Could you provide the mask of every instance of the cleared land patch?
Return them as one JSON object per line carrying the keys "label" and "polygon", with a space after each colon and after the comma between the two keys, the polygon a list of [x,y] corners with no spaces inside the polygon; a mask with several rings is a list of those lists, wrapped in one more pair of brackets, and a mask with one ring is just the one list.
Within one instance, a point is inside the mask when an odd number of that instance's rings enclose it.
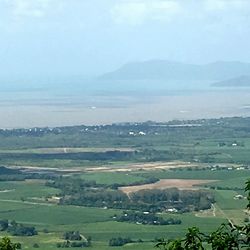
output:
{"label": "cleared land patch", "polygon": [[[184,169],[190,167],[194,167],[198,165],[193,163],[188,162],[178,161],[170,161],[168,162],[159,162],[137,163],[126,163],[110,165],[94,166],[89,167],[87,166],[81,166],[81,164],[78,165],[80,166],[74,167],[47,167],[23,165],[16,166],[14,165],[10,165],[7,167],[14,169],[20,169],[24,171],[31,172],[45,172],[50,171],[66,173],[67,172],[71,173],[92,172],[121,172],[144,171],[150,171],[155,170],[153,171],[169,170],[178,168],[182,168]],[[199,163],[199,167],[205,166],[208,164],[203,164]]]}
{"label": "cleared land patch", "polygon": [[183,179],[161,179],[161,180],[155,183],[151,184],[140,185],[134,186],[120,187],[119,189],[125,193],[127,193],[136,192],[140,190],[151,189],[162,189],[173,188],[175,187],[179,189],[199,189],[200,187],[195,186],[198,185],[209,183],[216,181],[217,180],[195,180],[189,179],[191,180]]}
{"label": "cleared land patch", "polygon": [[115,172],[113,171],[122,172],[142,170],[150,171],[155,170],[164,170],[176,168],[180,168],[193,167],[198,165],[193,163],[188,162],[178,161],[170,161],[168,162],[159,162],[139,163],[133,163],[116,166],[109,166],[95,167],[85,168],[85,171],[94,172]]}
{"label": "cleared land patch", "polygon": [[53,154],[58,153],[58,154],[71,153],[92,152],[102,152],[115,151],[128,152],[132,152],[135,150],[131,148],[119,147],[104,147],[106,148],[99,147],[95,148],[87,147],[59,147],[55,148],[51,147],[52,148],[32,148],[26,149],[6,150],[2,149],[1,148],[0,153],[21,153],[25,154],[25,153],[44,154],[49,154],[49,153]]}

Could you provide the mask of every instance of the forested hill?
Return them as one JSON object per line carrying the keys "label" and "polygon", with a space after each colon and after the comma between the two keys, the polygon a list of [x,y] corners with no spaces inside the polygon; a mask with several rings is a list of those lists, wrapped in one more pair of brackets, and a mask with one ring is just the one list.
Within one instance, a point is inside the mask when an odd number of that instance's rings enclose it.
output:
{"label": "forested hill", "polygon": [[243,76],[242,76],[226,80],[214,83],[214,84],[211,85],[214,87],[250,87],[250,75],[245,75]]}
{"label": "forested hill", "polygon": [[153,60],[151,61],[129,63],[123,66],[115,71],[100,76],[100,79],[107,80],[143,80],[147,79],[170,80],[217,80],[219,81],[241,76],[244,75],[250,75],[250,63],[245,63],[233,61],[231,62],[226,62],[220,61],[208,64],[201,65],[180,63],[162,60]]}

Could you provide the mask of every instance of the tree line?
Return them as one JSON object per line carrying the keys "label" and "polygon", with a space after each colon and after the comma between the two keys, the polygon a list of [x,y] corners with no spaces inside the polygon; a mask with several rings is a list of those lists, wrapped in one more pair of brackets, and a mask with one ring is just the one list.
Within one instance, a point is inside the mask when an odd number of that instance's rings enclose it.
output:
{"label": "tree line", "polygon": [[182,223],[180,219],[168,218],[166,219],[155,215],[155,214],[147,212],[126,211],[125,211],[120,215],[114,215],[113,217],[115,221],[122,222],[126,222],[139,224],[148,225],[177,225]]}
{"label": "tree line", "polygon": [[130,210],[148,211],[152,213],[163,211],[170,208],[174,208],[180,212],[185,212],[203,210],[211,208],[211,204],[215,202],[213,194],[211,192],[204,190],[180,190],[176,188],[171,188],[163,190],[141,190],[133,193],[128,196],[120,190],[112,189],[108,186],[98,184],[94,181],[89,181],[73,178],[59,178],[55,180],[47,182],[46,185],[52,187],[60,189],[60,199],[59,204],[64,205],[71,205],[99,207]]}
{"label": "tree line", "polygon": [[20,224],[13,220],[13,221],[4,220],[0,220],[0,231],[5,231],[9,233],[14,236],[31,236],[36,235],[38,234],[36,229],[35,228],[35,227],[24,226],[23,224]]}

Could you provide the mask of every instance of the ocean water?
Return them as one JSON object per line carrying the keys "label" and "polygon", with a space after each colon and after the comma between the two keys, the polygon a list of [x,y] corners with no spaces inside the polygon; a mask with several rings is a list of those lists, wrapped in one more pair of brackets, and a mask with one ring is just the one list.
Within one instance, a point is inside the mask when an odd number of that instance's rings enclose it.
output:
{"label": "ocean water", "polygon": [[156,121],[168,121],[174,119],[182,119],[215,118],[231,116],[250,116],[250,89],[235,88],[237,89],[212,88],[209,82],[166,82],[162,81],[118,82],[108,82],[88,80],[73,83],[67,82],[30,85],[21,84],[17,86],[5,87],[0,89],[0,128],[60,126],[86,124],[86,125],[101,124],[108,124],[120,122],[139,122],[151,120]]}

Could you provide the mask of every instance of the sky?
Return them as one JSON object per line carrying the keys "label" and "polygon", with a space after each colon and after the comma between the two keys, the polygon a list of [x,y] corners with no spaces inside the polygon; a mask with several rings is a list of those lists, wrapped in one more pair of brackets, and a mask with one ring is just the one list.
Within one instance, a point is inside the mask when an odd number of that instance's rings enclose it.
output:
{"label": "sky", "polygon": [[244,0],[0,0],[0,76],[11,77],[26,75],[81,75],[85,76],[96,75],[117,69],[122,65],[129,62],[157,59],[169,60],[193,63],[206,63],[221,60],[229,61],[233,60],[250,62],[250,0]]}

